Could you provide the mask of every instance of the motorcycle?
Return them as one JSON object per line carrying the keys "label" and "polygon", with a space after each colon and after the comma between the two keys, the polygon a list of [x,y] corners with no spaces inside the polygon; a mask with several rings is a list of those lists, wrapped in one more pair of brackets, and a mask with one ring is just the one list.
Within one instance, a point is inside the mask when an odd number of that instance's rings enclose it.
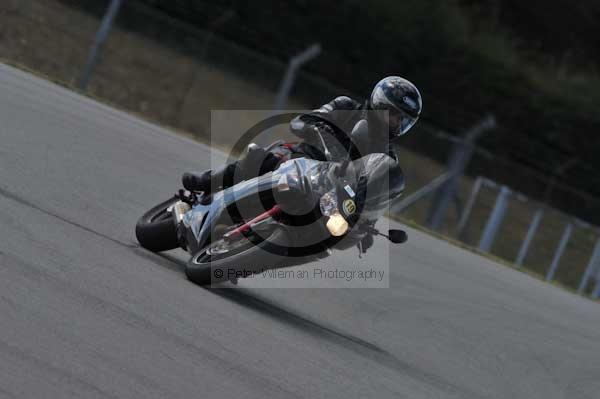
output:
{"label": "motorcycle", "polygon": [[360,244],[366,235],[381,235],[396,243],[406,242],[406,233],[401,230],[389,230],[386,235],[374,228],[373,222],[385,212],[392,199],[400,195],[404,187],[403,174],[396,162],[384,153],[373,153],[352,161],[335,162],[303,158],[290,159],[279,166],[276,170],[238,183],[228,188],[210,194],[179,191],[177,195],[153,207],[138,220],[136,227],[136,237],[143,248],[156,252],[182,248],[190,253],[191,257],[186,266],[186,276],[200,286],[237,280],[265,270],[302,264],[331,255],[333,249],[343,250],[355,246],[359,246],[359,256],[364,251]]}

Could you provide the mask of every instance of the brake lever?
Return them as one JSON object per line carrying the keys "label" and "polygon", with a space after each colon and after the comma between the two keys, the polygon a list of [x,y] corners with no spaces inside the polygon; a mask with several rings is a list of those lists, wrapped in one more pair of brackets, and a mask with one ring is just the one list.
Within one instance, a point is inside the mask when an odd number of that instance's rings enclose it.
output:
{"label": "brake lever", "polygon": [[327,161],[332,161],[332,157],[330,152],[326,144],[322,135],[321,131],[315,126],[313,129],[316,133],[320,140],[324,151],[323,152]]}
{"label": "brake lever", "polygon": [[362,254],[366,252],[363,251],[362,241],[359,241],[357,244],[357,246],[359,253],[358,255],[359,259],[362,259]]}

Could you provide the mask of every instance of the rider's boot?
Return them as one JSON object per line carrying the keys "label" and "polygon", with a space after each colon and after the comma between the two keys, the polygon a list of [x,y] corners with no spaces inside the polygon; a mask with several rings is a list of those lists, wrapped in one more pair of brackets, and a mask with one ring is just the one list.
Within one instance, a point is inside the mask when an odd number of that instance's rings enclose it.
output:
{"label": "rider's boot", "polygon": [[211,187],[211,177],[212,171],[208,170],[200,174],[198,174],[191,172],[187,172],[183,174],[182,179],[182,183],[184,188],[189,191],[196,192],[209,192]]}
{"label": "rider's boot", "polygon": [[226,165],[214,171],[212,170],[208,170],[199,174],[191,172],[184,173],[182,177],[182,182],[183,186],[186,190],[196,192],[213,193],[223,188],[229,187],[234,184],[234,178],[238,169],[238,163],[234,161],[234,163]]}
{"label": "rider's boot", "polygon": [[182,180],[183,186],[186,190],[196,192],[203,192],[206,194],[217,192],[221,189],[233,186],[238,181],[251,178],[274,170],[282,159],[253,143],[251,143],[248,147],[244,158],[215,170],[209,170],[199,174],[193,173],[184,173]]}

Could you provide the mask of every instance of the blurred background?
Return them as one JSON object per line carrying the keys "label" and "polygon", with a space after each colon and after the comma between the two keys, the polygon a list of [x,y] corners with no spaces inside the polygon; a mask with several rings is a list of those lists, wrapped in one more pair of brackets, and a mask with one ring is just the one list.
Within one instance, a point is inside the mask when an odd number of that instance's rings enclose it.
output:
{"label": "blurred background", "polygon": [[[363,100],[377,80],[388,75],[402,75],[416,84],[424,97],[423,119],[402,142],[401,162],[407,176],[406,196],[392,208],[393,215],[424,226],[585,294],[600,295],[600,250],[598,225],[600,221],[600,134],[600,113],[595,109],[600,100],[599,56],[600,38],[600,1],[444,0],[391,0],[323,2],[312,0],[234,2],[229,0],[3,0],[0,5],[0,58],[5,62],[17,64],[126,110],[209,141],[211,109],[271,109],[276,105],[290,109],[313,109],[341,94]],[[300,66],[293,61],[308,48],[315,53]],[[226,148],[227,142],[213,144]]]}

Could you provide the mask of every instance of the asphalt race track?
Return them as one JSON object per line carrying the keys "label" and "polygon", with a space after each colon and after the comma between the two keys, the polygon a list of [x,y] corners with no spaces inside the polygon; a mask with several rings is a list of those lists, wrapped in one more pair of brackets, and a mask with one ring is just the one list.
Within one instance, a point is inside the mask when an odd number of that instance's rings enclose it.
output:
{"label": "asphalt race track", "polygon": [[[139,214],[177,190],[181,171],[208,167],[210,148],[12,68],[0,66],[0,398],[375,398],[600,398],[600,304],[594,303],[411,229],[408,243],[392,248],[390,289],[258,289],[246,280],[232,289],[205,289],[190,283],[182,272],[186,254],[178,250],[159,256],[139,248],[132,232]],[[379,240],[366,259],[375,262],[384,254]],[[355,250],[335,255],[340,262],[357,257]]]}

